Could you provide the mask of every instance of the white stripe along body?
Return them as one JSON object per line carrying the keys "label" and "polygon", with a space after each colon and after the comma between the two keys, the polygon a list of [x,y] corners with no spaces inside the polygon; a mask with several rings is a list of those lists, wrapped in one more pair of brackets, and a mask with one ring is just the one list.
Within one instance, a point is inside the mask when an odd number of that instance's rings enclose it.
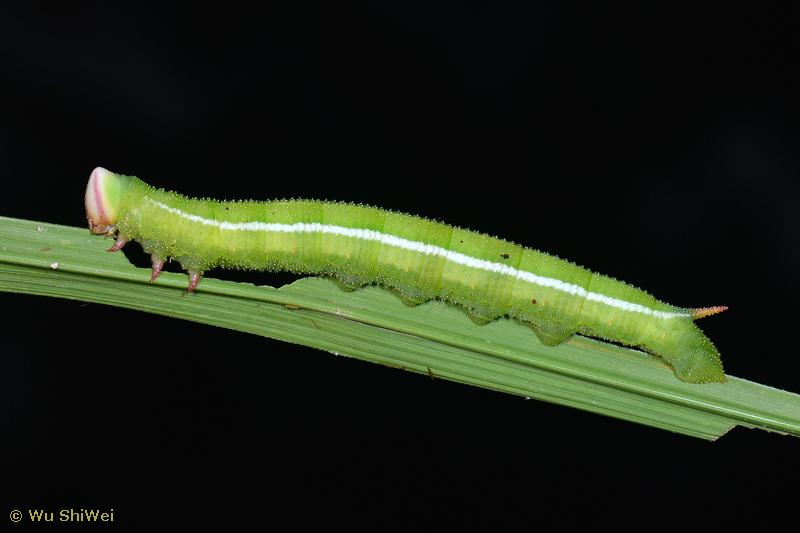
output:
{"label": "white stripe along body", "polygon": [[[118,248],[128,240],[138,240],[157,262],[172,256],[193,274],[194,285],[204,270],[217,267],[270,270],[335,276],[349,288],[376,282],[397,289],[407,303],[416,304],[437,297],[465,306],[479,323],[505,315],[530,323],[542,341],[554,345],[575,332],[641,347],[663,357],[672,365],[678,377],[689,382],[725,381],[717,350],[692,321],[703,314],[665,304],[641,290],[538,251],[522,247],[497,238],[408,215],[360,205],[304,200],[260,202],[221,202],[188,198],[176,193],[155,189],[135,178],[96,169],[87,188],[87,211],[92,229],[97,233],[119,232]],[[93,212],[90,204],[102,205],[102,213]]]}

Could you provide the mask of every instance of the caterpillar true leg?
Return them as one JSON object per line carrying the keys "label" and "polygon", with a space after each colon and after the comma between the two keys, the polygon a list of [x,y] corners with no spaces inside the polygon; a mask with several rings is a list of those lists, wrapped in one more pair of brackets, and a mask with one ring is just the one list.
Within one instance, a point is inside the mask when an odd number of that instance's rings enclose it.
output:
{"label": "caterpillar true leg", "polygon": [[117,251],[119,250],[125,246],[129,239],[127,239],[125,235],[120,233],[117,238],[114,245],[107,251],[112,252]]}
{"label": "caterpillar true leg", "polygon": [[192,292],[198,284],[200,280],[201,274],[195,269],[189,267],[188,271],[190,281],[188,289],[188,292]]}
{"label": "caterpillar true leg", "polygon": [[158,276],[163,268],[164,264],[164,260],[156,253],[151,254],[152,268],[153,273],[150,282],[154,281]]}

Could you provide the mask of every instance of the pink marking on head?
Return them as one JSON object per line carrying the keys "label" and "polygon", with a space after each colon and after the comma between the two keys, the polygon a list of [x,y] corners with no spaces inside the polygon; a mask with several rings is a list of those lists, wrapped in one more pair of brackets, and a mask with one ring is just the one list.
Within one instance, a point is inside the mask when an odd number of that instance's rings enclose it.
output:
{"label": "pink marking on head", "polygon": [[[99,199],[103,197],[104,194],[102,188],[102,178],[98,177],[99,171],[102,170],[99,166],[93,172],[90,177],[90,182],[93,186],[93,191],[95,199]],[[107,213],[102,201],[97,201],[95,205],[99,212],[101,220],[107,220]]]}
{"label": "pink marking on head", "polygon": [[689,309],[693,320],[720,313],[728,309],[728,307],[724,306],[717,306],[713,307],[693,309]]}

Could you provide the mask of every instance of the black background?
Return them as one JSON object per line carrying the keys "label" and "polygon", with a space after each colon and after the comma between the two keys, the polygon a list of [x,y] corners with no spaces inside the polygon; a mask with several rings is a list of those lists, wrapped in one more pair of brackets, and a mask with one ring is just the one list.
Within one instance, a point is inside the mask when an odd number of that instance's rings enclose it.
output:
{"label": "black background", "polygon": [[[727,374],[800,393],[800,365],[795,344],[800,187],[797,18],[790,13],[730,5],[720,10],[525,2],[296,2],[254,9],[232,5],[165,7],[161,3],[39,2],[0,9],[0,215],[84,226],[83,192],[91,170],[99,165],[188,195],[227,199],[301,197],[359,202],[426,216],[535,247],[644,288],[666,302],[687,307],[726,305],[731,309],[700,324],[721,351]],[[235,501],[239,517],[291,512],[295,520],[349,521],[362,508],[385,508],[387,522],[431,512],[444,517],[498,513],[504,525],[549,513],[580,520],[578,509],[611,503],[670,516],[747,501],[755,495],[792,496],[777,485],[797,476],[798,439],[739,427],[714,444],[562,407],[468,387],[266,339],[117,308],[12,294],[0,294],[0,465],[8,511],[12,509],[115,508],[115,521],[143,520],[150,513],[179,511],[185,518],[226,517]],[[287,277],[214,271],[209,275],[281,285]],[[140,267],[148,260],[133,247],[127,254]]]}

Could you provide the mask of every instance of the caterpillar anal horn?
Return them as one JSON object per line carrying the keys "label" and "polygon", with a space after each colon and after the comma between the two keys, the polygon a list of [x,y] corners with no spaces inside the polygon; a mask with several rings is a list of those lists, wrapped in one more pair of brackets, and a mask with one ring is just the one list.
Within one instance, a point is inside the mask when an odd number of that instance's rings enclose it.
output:
{"label": "caterpillar anal horn", "polygon": [[716,306],[712,307],[693,309],[690,310],[691,314],[693,320],[720,313],[728,309],[728,307],[724,306]]}

